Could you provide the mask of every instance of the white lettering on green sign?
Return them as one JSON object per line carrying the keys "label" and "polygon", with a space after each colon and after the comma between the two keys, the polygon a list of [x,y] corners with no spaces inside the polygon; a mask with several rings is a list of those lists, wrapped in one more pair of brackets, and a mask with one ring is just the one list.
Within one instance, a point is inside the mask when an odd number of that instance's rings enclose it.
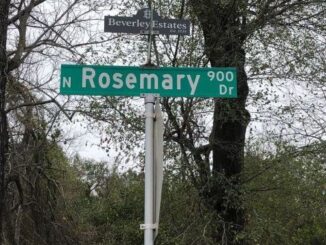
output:
{"label": "white lettering on green sign", "polygon": [[[120,89],[125,85],[129,89],[135,89],[137,83],[141,89],[146,89],[144,90],[155,89],[172,90],[174,89],[181,90],[183,82],[187,82],[191,89],[190,95],[194,95],[201,75],[190,76],[192,75],[177,74],[175,81],[170,74],[163,74],[162,77],[164,79],[159,79],[159,75],[152,73],[141,73],[139,78],[134,73],[129,73],[125,76],[120,73],[116,73],[110,74],[106,72],[101,72],[100,74],[96,74],[96,69],[89,67],[82,67],[82,88],[88,88],[86,87],[96,88],[101,87],[99,88],[106,89],[110,87],[110,86],[115,89]],[[64,86],[70,87],[70,83],[64,82]],[[68,79],[64,78],[64,81]],[[112,77],[112,83],[110,82]],[[161,82],[159,85],[159,80]]]}
{"label": "white lettering on green sign", "polygon": [[156,93],[163,97],[206,97],[237,98],[237,74],[235,68],[173,68],[169,67],[155,68],[135,67],[113,66],[99,66],[77,65],[62,65],[61,72],[61,86],[60,91],[62,94],[73,95],[135,96],[146,93]]}

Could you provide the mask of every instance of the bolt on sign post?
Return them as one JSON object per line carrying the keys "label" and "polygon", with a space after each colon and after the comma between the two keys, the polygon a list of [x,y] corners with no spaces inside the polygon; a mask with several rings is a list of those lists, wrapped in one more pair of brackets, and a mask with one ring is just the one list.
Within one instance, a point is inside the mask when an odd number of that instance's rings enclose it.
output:
{"label": "bolt on sign post", "polygon": [[229,67],[194,68],[157,67],[151,63],[151,44],[153,35],[190,35],[190,21],[162,18],[151,8],[140,9],[133,17],[106,16],[104,22],[104,32],[139,34],[144,34],[148,35],[147,63],[142,67],[122,66],[75,65],[61,65],[60,93],[66,95],[88,95],[111,96],[141,96],[145,98],[145,179],[144,224],[140,225],[144,232],[144,245],[153,245],[158,233],[158,228],[163,176],[163,127],[162,114],[158,97],[193,97],[216,98],[237,98],[237,73],[235,68]]}

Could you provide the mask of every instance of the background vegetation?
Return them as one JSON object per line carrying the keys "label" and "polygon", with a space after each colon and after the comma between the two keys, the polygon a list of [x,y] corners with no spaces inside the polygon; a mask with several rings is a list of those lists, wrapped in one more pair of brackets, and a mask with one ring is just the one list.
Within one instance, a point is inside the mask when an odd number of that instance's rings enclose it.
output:
{"label": "background vegetation", "polygon": [[[64,97],[58,95],[58,75],[61,63],[139,65],[146,61],[146,36],[103,33],[103,16],[108,14],[130,16],[138,10],[152,4],[161,16],[190,19],[191,23],[191,37],[156,36],[153,41],[153,61],[160,66],[189,66],[193,67],[222,66],[238,67],[238,98],[233,100],[190,98],[161,98],[165,121],[164,179],[158,244],[326,244],[326,143],[325,22],[326,6],[324,1],[318,0],[174,1],[138,1],[38,0],[0,0],[0,244],[142,244],[143,232],[138,228],[143,221],[144,158],[143,153],[143,101],[138,98],[108,97]],[[109,161],[101,162],[67,154],[67,147],[73,140],[65,126],[82,123],[90,132],[101,131],[100,146],[108,152]]]}

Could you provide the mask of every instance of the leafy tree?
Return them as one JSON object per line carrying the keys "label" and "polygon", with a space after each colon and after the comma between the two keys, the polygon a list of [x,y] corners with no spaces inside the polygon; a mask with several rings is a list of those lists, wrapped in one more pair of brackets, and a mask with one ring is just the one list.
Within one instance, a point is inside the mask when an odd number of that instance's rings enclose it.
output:
{"label": "leafy tree", "polygon": [[[246,42],[261,29],[281,26],[288,28],[306,20],[310,22],[314,27],[318,29],[318,19],[314,16],[321,16],[321,2],[315,1],[236,1],[212,1],[206,2],[191,1],[194,11],[200,22],[205,40],[205,50],[212,66],[233,66],[238,68],[238,99],[232,100],[216,100],[214,106],[214,112],[212,132],[210,138],[213,155],[211,186],[207,188],[207,196],[211,198],[216,211],[222,215],[227,227],[227,236],[226,240],[232,243],[237,243],[236,234],[243,229],[245,221],[241,203],[241,198],[239,194],[240,175],[243,167],[244,142],[246,129],[248,124],[249,116],[245,108],[248,92],[248,80],[245,70]],[[218,230],[217,241],[223,241],[221,229]],[[221,175],[227,179],[221,181],[231,184],[220,184]]]}
{"label": "leafy tree", "polygon": [[[61,112],[70,118],[63,110],[63,106],[57,98],[56,88],[53,83],[57,68],[58,56],[76,60],[82,56],[83,47],[90,44],[104,42],[108,40],[99,40],[95,35],[84,28],[85,21],[92,21],[92,13],[110,2],[106,0],[103,5],[91,4],[87,1],[78,0],[58,1],[35,0],[1,1],[0,8],[0,28],[1,34],[0,51],[0,165],[0,243],[18,244],[22,242],[40,243],[65,243],[56,239],[66,236],[54,236],[59,232],[53,232],[54,212],[57,201],[57,183],[51,179],[47,171],[51,169],[52,161],[48,159],[50,148],[49,139],[57,140],[60,130],[53,130]],[[20,223],[29,221],[33,230],[31,237],[27,231],[29,226],[22,227]],[[89,34],[82,39],[77,38],[81,33]],[[24,216],[24,211],[29,214]]]}

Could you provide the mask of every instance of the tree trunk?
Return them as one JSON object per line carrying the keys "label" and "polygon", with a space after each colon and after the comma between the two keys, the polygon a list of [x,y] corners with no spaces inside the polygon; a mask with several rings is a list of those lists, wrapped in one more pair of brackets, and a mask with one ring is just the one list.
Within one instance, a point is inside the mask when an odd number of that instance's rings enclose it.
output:
{"label": "tree trunk", "polygon": [[236,239],[236,235],[243,229],[245,220],[242,202],[241,203],[240,174],[243,168],[244,158],[244,148],[246,128],[250,120],[249,112],[245,109],[245,105],[248,93],[247,75],[244,68],[245,64],[245,53],[243,46],[246,36],[242,29],[245,19],[240,22],[241,17],[238,4],[233,1],[220,1],[223,3],[216,3],[219,1],[191,1],[193,9],[202,27],[205,41],[205,52],[213,67],[237,67],[237,82],[238,98],[234,99],[215,99],[213,127],[210,137],[210,142],[213,153],[213,167],[211,177],[205,187],[203,192],[203,197],[207,205],[214,210],[217,216],[216,224],[216,228],[214,236],[216,242],[224,244],[233,244],[244,243]]}
{"label": "tree trunk", "polygon": [[8,24],[8,17],[10,0],[1,0],[0,3],[0,57],[0,243],[2,243],[2,234],[3,220],[5,200],[5,174],[6,160],[8,149],[8,141],[7,120],[5,108],[6,108],[6,100],[5,95],[6,95],[7,71],[8,65],[6,51],[7,32]]}

